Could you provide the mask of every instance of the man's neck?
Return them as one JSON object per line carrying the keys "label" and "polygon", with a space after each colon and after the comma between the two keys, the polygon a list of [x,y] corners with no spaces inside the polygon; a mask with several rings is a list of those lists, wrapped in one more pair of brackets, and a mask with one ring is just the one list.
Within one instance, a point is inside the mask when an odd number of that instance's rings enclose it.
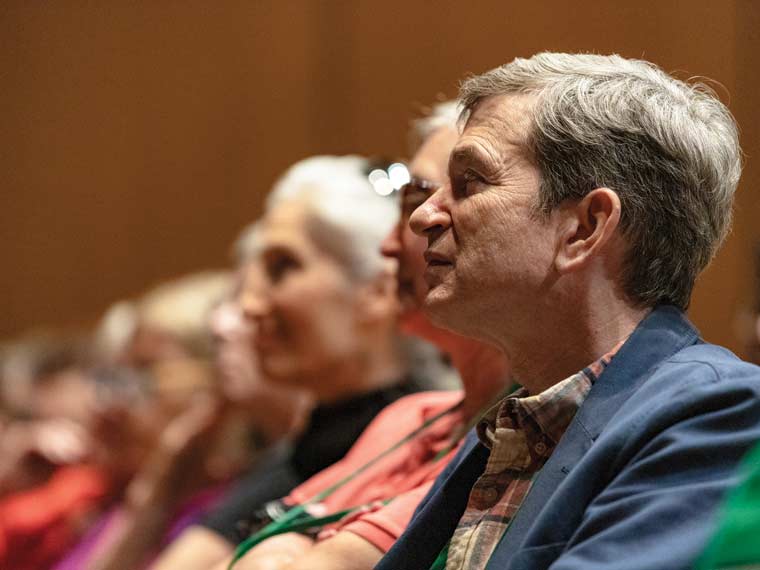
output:
{"label": "man's neck", "polygon": [[448,348],[448,353],[454,366],[458,371],[463,384],[465,394],[462,404],[462,414],[467,422],[471,419],[490,403],[512,383],[509,362],[507,358],[502,351],[484,343],[459,336]]}
{"label": "man's neck", "polygon": [[585,311],[558,311],[542,320],[540,315],[535,315],[534,324],[543,322],[545,326],[533,326],[531,337],[505,337],[504,348],[510,355],[516,381],[523,385],[532,394],[540,393],[599,359],[629,336],[650,310],[626,306],[613,309],[608,306],[601,309],[594,308],[592,303],[592,309]]}

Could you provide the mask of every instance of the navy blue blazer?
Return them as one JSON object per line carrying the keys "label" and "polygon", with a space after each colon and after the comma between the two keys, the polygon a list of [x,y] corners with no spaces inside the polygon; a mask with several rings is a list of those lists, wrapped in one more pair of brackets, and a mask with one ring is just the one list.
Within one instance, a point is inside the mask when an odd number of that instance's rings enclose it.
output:
{"label": "navy blue blazer", "polygon": [[[690,569],[714,529],[715,511],[726,491],[737,483],[735,468],[744,454],[760,439],[760,369],[720,347],[704,343],[680,310],[664,305],[654,310],[635,330],[592,389],[552,455],[538,475],[522,507],[496,549],[488,565],[489,570],[682,570]],[[407,530],[378,565],[375,570],[427,570],[451,535],[466,505],[471,487],[485,467],[488,451],[471,432],[462,448],[421,503]]]}

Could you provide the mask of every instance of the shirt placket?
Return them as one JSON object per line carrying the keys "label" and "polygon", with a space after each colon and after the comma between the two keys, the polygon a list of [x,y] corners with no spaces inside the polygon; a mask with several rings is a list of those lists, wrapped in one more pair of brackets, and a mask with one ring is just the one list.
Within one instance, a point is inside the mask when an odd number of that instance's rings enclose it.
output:
{"label": "shirt placket", "polygon": [[507,525],[503,518],[510,518],[519,505],[513,504],[506,495],[517,482],[527,484],[521,474],[532,464],[524,429],[518,429],[508,416],[499,414],[491,427],[487,428],[492,446],[486,468],[473,487],[466,512],[466,517],[455,531],[449,549],[446,570],[459,570],[484,567]]}

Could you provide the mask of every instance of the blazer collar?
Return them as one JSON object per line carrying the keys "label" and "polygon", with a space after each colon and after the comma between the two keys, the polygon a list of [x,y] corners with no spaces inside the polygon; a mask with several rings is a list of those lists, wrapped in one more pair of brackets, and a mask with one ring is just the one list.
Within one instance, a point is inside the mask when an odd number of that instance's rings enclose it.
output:
{"label": "blazer collar", "polygon": [[636,392],[651,375],[651,371],[675,353],[699,340],[699,333],[677,307],[663,305],[655,308],[638,326],[610,363],[593,387],[550,458],[539,474],[524,502],[497,549],[516,552],[534,521],[570,469],[580,461],[612,417],[632,394]]}
{"label": "blazer collar", "polygon": [[612,417],[629,397],[638,390],[651,375],[651,371],[680,350],[695,343],[699,338],[699,333],[680,310],[673,306],[662,305],[655,308],[637,327],[615,356],[612,361],[592,388],[586,400],[573,421],[585,426],[585,430],[592,440],[598,436]]}

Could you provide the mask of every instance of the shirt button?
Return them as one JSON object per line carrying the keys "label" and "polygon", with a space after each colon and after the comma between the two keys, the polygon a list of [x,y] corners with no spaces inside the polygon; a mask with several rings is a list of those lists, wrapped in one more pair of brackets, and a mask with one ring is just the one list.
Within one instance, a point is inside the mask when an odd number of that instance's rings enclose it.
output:
{"label": "shirt button", "polygon": [[494,487],[488,487],[483,490],[483,494],[482,496],[485,503],[490,506],[494,505],[498,501],[499,497],[499,491]]}
{"label": "shirt button", "polygon": [[547,450],[547,449],[546,445],[542,442],[538,442],[534,447],[535,452],[539,455],[543,455]]}

